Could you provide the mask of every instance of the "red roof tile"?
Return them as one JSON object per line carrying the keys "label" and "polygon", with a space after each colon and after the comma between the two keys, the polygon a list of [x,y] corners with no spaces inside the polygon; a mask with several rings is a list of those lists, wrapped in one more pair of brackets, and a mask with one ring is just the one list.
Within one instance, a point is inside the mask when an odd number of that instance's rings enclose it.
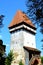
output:
{"label": "red roof tile", "polygon": [[19,10],[18,12],[17,10],[17,12],[9,26],[10,27],[14,25],[18,24],[24,21],[26,23],[32,26],[33,27],[35,27],[32,23],[30,19],[27,17],[25,13],[24,13]]}

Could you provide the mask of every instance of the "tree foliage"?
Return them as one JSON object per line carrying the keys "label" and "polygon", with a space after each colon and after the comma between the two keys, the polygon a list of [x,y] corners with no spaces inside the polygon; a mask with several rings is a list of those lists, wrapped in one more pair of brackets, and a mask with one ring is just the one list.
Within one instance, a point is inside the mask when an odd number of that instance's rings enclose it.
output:
{"label": "tree foliage", "polygon": [[22,60],[20,60],[19,65],[24,65],[22,62]]}
{"label": "tree foliage", "polygon": [[11,65],[11,63],[13,59],[13,52],[11,50],[7,57],[5,61],[5,65]]}
{"label": "tree foliage", "polygon": [[43,65],[43,55],[41,58],[41,62]]}
{"label": "tree foliage", "polygon": [[41,0],[27,0],[26,3],[27,9],[27,13],[29,17],[30,17],[34,24],[36,24],[40,26],[41,27],[40,31],[43,35],[43,1]]}
{"label": "tree foliage", "polygon": [[4,27],[3,26],[3,21],[4,15],[0,15],[0,28]]}

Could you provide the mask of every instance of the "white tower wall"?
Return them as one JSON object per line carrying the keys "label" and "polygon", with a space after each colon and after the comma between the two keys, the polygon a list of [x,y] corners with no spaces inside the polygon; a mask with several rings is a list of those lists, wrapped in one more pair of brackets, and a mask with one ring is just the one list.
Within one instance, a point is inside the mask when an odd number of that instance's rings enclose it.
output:
{"label": "white tower wall", "polygon": [[[29,62],[29,54],[27,54],[27,56],[25,55],[27,53],[24,51],[23,46],[26,46],[26,47],[36,48],[36,43],[35,43],[35,35],[32,34],[28,32],[22,30],[18,30],[17,32],[15,32],[13,34],[11,34],[11,46],[10,46],[11,47],[10,50],[13,50],[14,53],[14,58],[16,59],[13,61],[13,64],[15,64],[15,65],[20,65],[18,63],[22,59],[23,63],[24,63],[27,65],[26,63],[28,63]],[[27,59],[25,60],[25,58]],[[28,61],[27,60],[28,59]],[[14,63],[14,62],[16,62]],[[15,63],[16,63],[16,64]]]}
{"label": "white tower wall", "polygon": [[24,37],[24,46],[35,48],[36,48],[35,37],[36,36],[28,32],[24,31],[23,33]]}
{"label": "white tower wall", "polygon": [[23,31],[21,30],[22,31],[13,32],[15,33],[11,34],[11,48],[9,49],[13,50],[12,49],[16,51],[20,51],[18,50],[22,48],[20,47],[23,47],[24,39],[23,35]]}
{"label": "white tower wall", "polygon": [[[35,37],[36,36],[28,32],[24,31],[20,30],[22,31],[18,31],[12,34],[11,35],[11,48],[9,48],[14,50],[17,51],[23,47],[24,46],[35,48],[36,48]],[[17,49],[18,50],[16,50],[16,49]]]}
{"label": "white tower wall", "polygon": [[[14,59],[15,59],[12,63],[12,64],[17,65],[19,65],[20,60],[24,61],[22,62],[25,63],[25,55],[23,47],[24,39],[23,35],[23,31],[21,30],[22,31],[13,32],[15,33],[11,34],[11,48],[9,49],[13,50],[14,55]],[[24,65],[25,65],[25,64],[24,63]]]}

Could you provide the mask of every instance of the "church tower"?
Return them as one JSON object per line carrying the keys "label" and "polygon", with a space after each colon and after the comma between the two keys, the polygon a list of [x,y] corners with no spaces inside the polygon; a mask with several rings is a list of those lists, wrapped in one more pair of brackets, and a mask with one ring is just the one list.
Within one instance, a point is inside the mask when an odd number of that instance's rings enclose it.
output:
{"label": "church tower", "polygon": [[[17,10],[17,12],[9,26],[9,30],[11,34],[11,38],[10,49],[13,50],[15,58],[14,62],[12,62],[16,65],[19,65],[19,61],[22,60],[25,65],[28,65],[29,63],[29,61],[32,56],[32,53],[34,53],[29,51],[33,51],[37,52],[36,47],[35,39],[36,29],[34,25],[32,24],[31,20],[27,17],[25,13],[24,13],[19,10],[18,12]],[[39,52],[39,50],[37,54],[41,53]],[[35,54],[36,54],[36,53],[35,52]]]}

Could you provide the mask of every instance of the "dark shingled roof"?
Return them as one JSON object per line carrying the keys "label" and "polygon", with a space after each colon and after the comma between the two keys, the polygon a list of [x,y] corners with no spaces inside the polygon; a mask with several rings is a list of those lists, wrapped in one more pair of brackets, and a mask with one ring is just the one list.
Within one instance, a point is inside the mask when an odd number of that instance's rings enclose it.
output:
{"label": "dark shingled roof", "polygon": [[33,51],[41,53],[41,51],[37,49],[30,47],[23,46],[25,47],[22,47],[28,51]]}

